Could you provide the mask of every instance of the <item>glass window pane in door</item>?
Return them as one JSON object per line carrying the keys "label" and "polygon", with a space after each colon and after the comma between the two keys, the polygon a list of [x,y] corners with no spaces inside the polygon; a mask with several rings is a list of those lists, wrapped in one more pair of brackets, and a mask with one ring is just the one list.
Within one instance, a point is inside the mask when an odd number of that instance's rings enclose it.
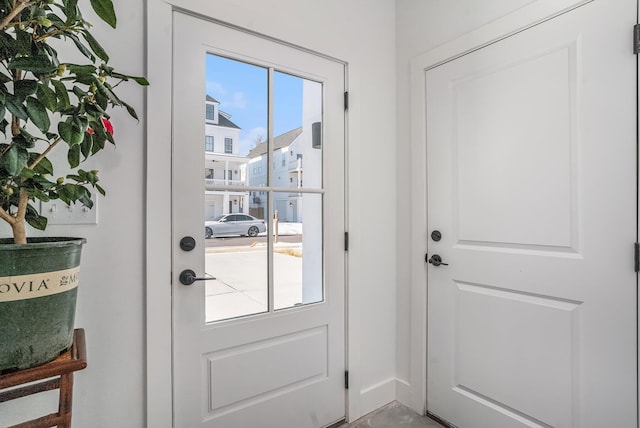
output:
{"label": "glass window pane in door", "polygon": [[273,187],[279,187],[314,188],[318,189],[322,187],[322,84],[314,81],[279,72],[274,72],[274,149],[272,166],[273,170]]}
{"label": "glass window pane in door", "polygon": [[205,246],[204,251],[206,274],[217,279],[205,282],[206,298],[206,322],[212,322],[261,313],[268,311],[268,256],[266,235],[268,210],[266,195],[258,195],[247,187],[259,185],[251,171],[252,166],[266,161],[266,152],[260,155],[260,145],[267,137],[267,115],[268,69],[212,54],[206,54],[206,95],[203,121],[207,138],[204,155],[205,181]]}
{"label": "glass window pane in door", "polygon": [[274,223],[274,251],[273,255],[274,275],[274,306],[275,310],[324,301],[323,280],[323,222],[322,195],[314,193],[280,192],[274,192],[274,207],[278,214],[278,221]]}

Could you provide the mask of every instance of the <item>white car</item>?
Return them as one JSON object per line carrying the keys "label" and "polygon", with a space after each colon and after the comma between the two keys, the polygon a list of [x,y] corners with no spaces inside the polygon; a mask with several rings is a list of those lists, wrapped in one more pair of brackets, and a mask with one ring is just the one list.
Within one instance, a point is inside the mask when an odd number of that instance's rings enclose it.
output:
{"label": "white car", "polygon": [[236,235],[254,237],[261,233],[266,231],[266,226],[265,221],[246,214],[226,214],[217,217],[213,220],[209,221],[205,221],[205,238],[209,238],[219,236],[223,236]]}

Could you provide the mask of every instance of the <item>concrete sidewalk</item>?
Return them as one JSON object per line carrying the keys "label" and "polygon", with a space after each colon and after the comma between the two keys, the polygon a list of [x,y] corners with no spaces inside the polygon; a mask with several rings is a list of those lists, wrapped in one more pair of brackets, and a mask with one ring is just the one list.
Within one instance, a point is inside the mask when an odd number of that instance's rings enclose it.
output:
{"label": "concrete sidewalk", "polygon": [[[258,313],[266,312],[268,307],[267,268],[267,250],[266,246],[243,248],[236,247],[235,251],[225,252],[207,253],[205,263],[206,273],[216,278],[216,280],[206,282],[206,321],[210,322]],[[302,304],[302,258],[297,256],[276,251],[274,255],[274,309],[280,309]],[[300,243],[294,245],[301,248]],[[277,244],[276,249],[281,246]]]}

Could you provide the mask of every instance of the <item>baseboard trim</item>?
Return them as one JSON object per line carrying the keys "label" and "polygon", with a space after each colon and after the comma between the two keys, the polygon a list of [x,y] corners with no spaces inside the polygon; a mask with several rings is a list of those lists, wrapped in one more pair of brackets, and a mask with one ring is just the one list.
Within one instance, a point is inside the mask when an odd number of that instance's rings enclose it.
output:
{"label": "baseboard trim", "polygon": [[360,410],[361,414],[357,416],[354,420],[360,417],[380,408],[396,399],[396,378],[390,378],[388,379],[361,390],[360,393]]}
{"label": "baseboard trim", "polygon": [[395,383],[396,392],[395,396],[397,401],[411,408],[411,386],[407,381],[400,379],[395,378]]}

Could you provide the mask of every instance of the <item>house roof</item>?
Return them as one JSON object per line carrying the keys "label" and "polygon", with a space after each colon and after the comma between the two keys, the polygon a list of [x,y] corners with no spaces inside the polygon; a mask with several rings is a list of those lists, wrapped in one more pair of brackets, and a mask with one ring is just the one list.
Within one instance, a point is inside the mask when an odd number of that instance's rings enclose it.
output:
{"label": "house roof", "polygon": [[[223,111],[219,110],[218,113],[218,123],[211,125],[231,128],[242,129],[234,123],[229,119],[231,115]],[[214,98],[209,95],[206,95],[206,101],[210,102],[214,102],[220,105],[220,102]]]}
{"label": "house roof", "polygon": [[234,123],[225,116],[226,115],[219,114],[218,117],[218,123],[214,125],[223,127],[241,129],[241,128]]}
{"label": "house roof", "polygon": [[[302,127],[298,127],[280,135],[274,138],[274,145],[273,149],[274,151],[281,148],[289,146],[302,132]],[[263,141],[255,147],[248,152],[247,157],[249,158],[254,158],[264,154],[267,152],[267,142]]]}

